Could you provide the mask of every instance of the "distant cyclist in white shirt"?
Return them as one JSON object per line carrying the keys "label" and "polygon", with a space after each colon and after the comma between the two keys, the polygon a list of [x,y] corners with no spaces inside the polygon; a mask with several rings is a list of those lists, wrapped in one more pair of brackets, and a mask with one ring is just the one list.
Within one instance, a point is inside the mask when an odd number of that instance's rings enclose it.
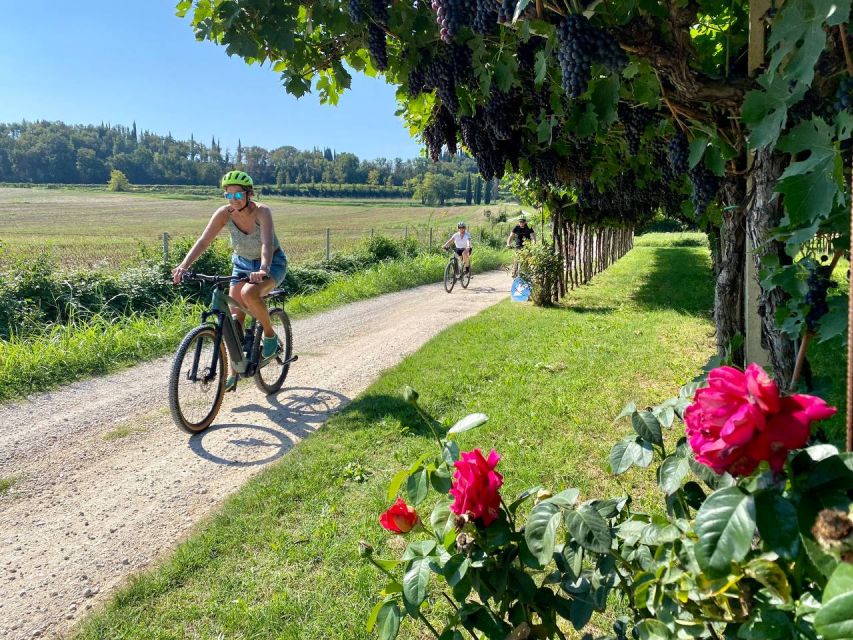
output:
{"label": "distant cyclist in white shirt", "polygon": [[471,237],[464,222],[458,222],[457,227],[458,231],[452,235],[448,241],[443,245],[443,249],[448,249],[452,243],[455,245],[456,254],[462,257],[465,271],[470,273],[470,257],[472,250],[472,246]]}

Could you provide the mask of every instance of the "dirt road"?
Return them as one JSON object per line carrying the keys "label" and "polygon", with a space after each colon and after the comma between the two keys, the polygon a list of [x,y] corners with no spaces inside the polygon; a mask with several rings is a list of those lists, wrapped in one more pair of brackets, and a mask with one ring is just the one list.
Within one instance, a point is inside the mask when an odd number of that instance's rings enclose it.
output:
{"label": "dirt road", "polygon": [[4,640],[62,636],[129,575],[144,568],[186,536],[189,529],[252,476],[281,457],[387,369],[418,348],[439,331],[507,297],[510,282],[503,272],[474,276],[469,289],[446,294],[439,283],[354,304],[294,322],[294,342],[300,359],[292,368],[284,389],[274,398],[261,394],[251,381],[242,383],[236,394],[227,394],[215,425],[201,435],[190,437],[176,428],[168,413],[166,387],[170,358],[159,359],[110,376],[74,384],[56,392],[30,397],[28,401],[0,407],[0,478],[18,478],[10,492],[0,498],[0,637]]}

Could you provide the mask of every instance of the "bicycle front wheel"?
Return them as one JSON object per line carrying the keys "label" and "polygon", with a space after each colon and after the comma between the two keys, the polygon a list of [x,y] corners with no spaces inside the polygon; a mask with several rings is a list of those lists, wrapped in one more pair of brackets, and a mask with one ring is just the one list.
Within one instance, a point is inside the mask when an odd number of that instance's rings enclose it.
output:
{"label": "bicycle front wheel", "polygon": [[272,394],[278,392],[282,386],[288,374],[293,350],[292,331],[289,318],[282,308],[270,309],[270,317],[280,345],[280,350],[274,359],[260,369],[254,377],[257,387],[266,394]]}
{"label": "bicycle front wheel", "polygon": [[200,326],[188,333],[179,346],[172,365],[169,384],[169,405],[172,416],[178,427],[187,432],[193,434],[203,431],[212,423],[218,412],[223,398],[226,372],[226,349],[221,340],[218,346],[218,361],[214,370],[213,359],[217,349],[215,329],[209,326]]}
{"label": "bicycle front wheel", "polygon": [[447,263],[444,273],[444,287],[447,292],[451,293],[453,288],[455,284],[456,279],[454,266],[452,261]]}

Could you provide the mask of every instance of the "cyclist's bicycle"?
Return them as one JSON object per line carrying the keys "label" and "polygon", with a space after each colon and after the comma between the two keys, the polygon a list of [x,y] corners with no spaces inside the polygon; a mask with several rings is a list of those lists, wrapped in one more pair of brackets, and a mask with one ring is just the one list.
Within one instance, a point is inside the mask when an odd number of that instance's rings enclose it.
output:
{"label": "cyclist's bicycle", "polygon": [[471,280],[470,268],[465,270],[456,252],[453,248],[446,249],[452,253],[444,272],[444,287],[447,292],[451,293],[457,281],[459,281],[463,288],[467,288]]}
{"label": "cyclist's bicycle", "polygon": [[[292,364],[299,357],[292,354],[292,333],[290,321],[283,308],[277,306],[270,309],[270,315],[279,343],[278,352],[269,359],[262,359],[262,326],[254,318],[244,333],[231,314],[229,304],[249,312],[222,290],[225,286],[237,282],[247,281],[248,277],[212,276],[188,272],[183,277],[183,281],[205,282],[214,285],[210,309],[202,313],[202,324],[189,332],[178,347],[172,366],[169,383],[169,405],[172,416],[178,427],[189,433],[198,433],[210,426],[217,414],[224,396],[229,356],[236,379],[253,377],[258,388],[268,394],[276,393],[282,386]],[[267,303],[277,301],[285,292],[280,289],[275,289],[264,297]]]}

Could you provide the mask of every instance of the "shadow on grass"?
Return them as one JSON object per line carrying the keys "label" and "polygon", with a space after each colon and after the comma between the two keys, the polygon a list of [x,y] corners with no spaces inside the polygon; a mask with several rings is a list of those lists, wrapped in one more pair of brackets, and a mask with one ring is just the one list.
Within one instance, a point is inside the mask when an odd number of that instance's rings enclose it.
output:
{"label": "shadow on grass", "polygon": [[[367,394],[350,404],[342,411],[342,416],[347,419],[338,423],[347,425],[349,429],[358,428],[362,425],[366,428],[387,419],[398,421],[406,433],[431,438],[433,434],[428,425],[411,404],[404,400],[401,391],[400,395],[376,394]],[[435,428],[439,436],[444,435],[444,428],[436,423]]]}
{"label": "shadow on grass", "polygon": [[576,306],[571,305],[570,302],[564,306],[565,309],[575,313],[584,314],[598,314],[605,315],[610,314],[616,311],[616,308],[611,306],[603,306],[599,307],[585,306],[580,305]]}
{"label": "shadow on grass", "polygon": [[644,249],[652,253],[652,262],[651,269],[640,288],[632,295],[633,300],[642,307],[650,310],[671,309],[696,316],[707,317],[712,308],[714,292],[708,257],[700,250],[689,248],[665,248],[652,247]]}

